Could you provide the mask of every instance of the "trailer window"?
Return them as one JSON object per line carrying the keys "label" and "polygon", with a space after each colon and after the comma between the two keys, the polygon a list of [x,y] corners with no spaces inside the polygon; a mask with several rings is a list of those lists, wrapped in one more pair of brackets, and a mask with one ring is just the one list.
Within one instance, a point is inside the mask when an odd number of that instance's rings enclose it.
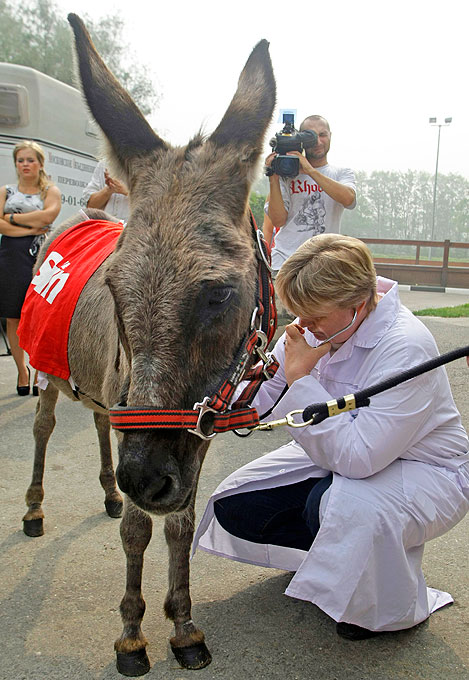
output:
{"label": "trailer window", "polygon": [[28,93],[25,87],[20,85],[0,83],[0,125],[22,127],[28,125],[29,121]]}

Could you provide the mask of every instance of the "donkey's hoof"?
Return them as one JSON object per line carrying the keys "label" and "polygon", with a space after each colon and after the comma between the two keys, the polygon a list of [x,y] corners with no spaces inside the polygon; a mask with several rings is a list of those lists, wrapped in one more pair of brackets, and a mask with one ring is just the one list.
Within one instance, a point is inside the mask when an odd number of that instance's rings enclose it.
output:
{"label": "donkey's hoof", "polygon": [[116,652],[117,659],[116,664],[118,672],[123,675],[132,677],[141,676],[149,672],[151,666],[145,648],[133,652],[125,653]]}
{"label": "donkey's hoof", "polygon": [[23,520],[23,530],[26,535],[30,537],[38,537],[44,535],[43,521],[42,517],[37,519],[27,520]]}
{"label": "donkey's hoof", "polygon": [[119,518],[122,516],[123,506],[123,501],[105,501],[105,508],[107,513],[109,517],[114,518]]}
{"label": "donkey's hoof", "polygon": [[175,647],[171,644],[171,648],[174,655],[181,667],[192,670],[197,670],[206,667],[211,663],[212,657],[204,642],[193,645],[184,647]]}

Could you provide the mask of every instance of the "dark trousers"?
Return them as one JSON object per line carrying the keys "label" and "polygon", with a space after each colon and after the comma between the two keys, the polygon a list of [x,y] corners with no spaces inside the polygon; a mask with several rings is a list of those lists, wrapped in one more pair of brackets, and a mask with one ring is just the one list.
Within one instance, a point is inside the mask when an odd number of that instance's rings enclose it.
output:
{"label": "dark trousers", "polygon": [[256,543],[271,544],[300,549],[308,551],[319,529],[319,506],[322,495],[332,483],[332,473],[324,478],[310,478],[294,484],[231,495],[217,500],[214,505],[215,516],[224,529],[234,536]]}

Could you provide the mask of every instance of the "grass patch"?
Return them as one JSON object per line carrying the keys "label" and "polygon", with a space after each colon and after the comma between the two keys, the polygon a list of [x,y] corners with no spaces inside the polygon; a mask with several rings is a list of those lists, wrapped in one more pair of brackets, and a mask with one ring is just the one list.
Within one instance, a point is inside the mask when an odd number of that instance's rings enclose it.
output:
{"label": "grass patch", "polygon": [[419,316],[434,316],[448,318],[452,318],[469,317],[469,304],[465,304],[451,307],[433,308],[429,308],[421,310],[415,311],[414,310],[413,314]]}

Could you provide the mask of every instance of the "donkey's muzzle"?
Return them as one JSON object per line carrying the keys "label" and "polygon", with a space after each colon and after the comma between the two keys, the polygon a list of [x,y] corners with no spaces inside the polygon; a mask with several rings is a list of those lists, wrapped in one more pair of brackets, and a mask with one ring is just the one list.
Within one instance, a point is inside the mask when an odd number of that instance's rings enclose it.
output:
{"label": "donkey's muzzle", "polygon": [[116,470],[116,477],[119,487],[123,493],[127,494],[136,505],[146,511],[158,514],[165,514],[179,509],[186,499],[181,497],[181,478],[177,466],[169,453],[162,448],[155,452],[154,447],[146,447],[142,445],[149,442],[142,442],[139,436],[126,434],[119,447],[119,464]]}
{"label": "donkey's muzzle", "polygon": [[142,478],[137,479],[127,470],[121,466],[118,466],[117,473],[117,480],[121,491],[135,498],[139,498],[144,504],[154,504],[159,502],[171,493],[172,481],[170,476],[161,476],[151,480],[146,480]]}

